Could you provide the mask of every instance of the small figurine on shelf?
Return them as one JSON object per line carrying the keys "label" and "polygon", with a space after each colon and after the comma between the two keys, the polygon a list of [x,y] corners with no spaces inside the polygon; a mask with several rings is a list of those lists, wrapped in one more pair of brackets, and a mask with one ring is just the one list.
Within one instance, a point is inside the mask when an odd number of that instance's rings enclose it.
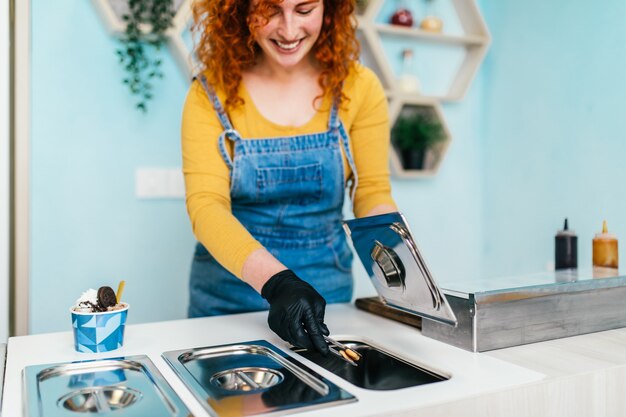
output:
{"label": "small figurine on shelf", "polygon": [[437,16],[435,4],[434,4],[436,0],[425,0],[425,17],[421,20],[420,25],[420,29],[431,32],[437,33],[441,33],[443,29],[443,23],[442,19]]}
{"label": "small figurine on shelf", "polygon": [[391,17],[390,22],[391,24],[396,25],[408,27],[413,27],[413,16],[410,10],[407,8],[404,0],[400,0],[398,3],[398,6],[395,11]]}
{"label": "small figurine on shelf", "polygon": [[414,54],[413,50],[407,48],[402,51],[402,71],[399,78],[398,83],[398,87],[401,92],[406,93],[412,93],[416,94],[420,92],[421,88],[420,82],[417,76],[415,75],[413,65],[413,58]]}

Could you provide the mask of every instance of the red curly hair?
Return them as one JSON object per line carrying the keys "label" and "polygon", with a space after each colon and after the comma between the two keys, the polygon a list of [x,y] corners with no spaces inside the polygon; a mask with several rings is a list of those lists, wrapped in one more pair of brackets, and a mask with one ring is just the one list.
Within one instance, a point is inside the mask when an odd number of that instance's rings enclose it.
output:
{"label": "red curly hair", "polygon": [[[222,87],[226,93],[226,108],[241,106],[245,102],[237,94],[242,78],[242,71],[251,68],[255,63],[255,59],[260,50],[254,39],[255,30],[262,24],[266,24],[274,8],[284,0],[260,0],[251,11],[251,0],[197,0],[192,4],[194,23],[192,30],[200,35],[195,50],[195,52],[211,84]],[[320,34],[312,51],[321,69],[318,82],[323,91],[322,97],[329,94],[340,104],[348,99],[342,92],[342,84],[358,57],[360,51],[353,14],[355,7],[355,0],[323,0],[324,10],[323,22]]]}

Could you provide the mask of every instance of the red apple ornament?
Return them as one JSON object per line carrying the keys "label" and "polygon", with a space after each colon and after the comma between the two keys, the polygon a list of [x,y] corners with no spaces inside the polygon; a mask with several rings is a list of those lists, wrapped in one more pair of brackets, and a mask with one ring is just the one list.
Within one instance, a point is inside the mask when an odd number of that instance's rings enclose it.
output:
{"label": "red apple ornament", "polygon": [[394,25],[398,25],[408,27],[413,27],[413,17],[411,12],[407,9],[403,8],[398,8],[391,18],[391,23]]}

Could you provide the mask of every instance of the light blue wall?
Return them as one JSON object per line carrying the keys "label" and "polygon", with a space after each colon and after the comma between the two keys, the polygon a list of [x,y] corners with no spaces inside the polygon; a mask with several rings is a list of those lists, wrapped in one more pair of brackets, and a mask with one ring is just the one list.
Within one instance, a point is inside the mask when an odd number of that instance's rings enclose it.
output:
{"label": "light blue wall", "polygon": [[[134,194],[134,172],[137,167],[180,167],[179,134],[180,114],[187,86],[168,53],[164,55],[166,79],[156,84],[155,99],[146,115],[133,110],[133,100],[121,84],[123,73],[115,58],[116,41],[108,35],[91,2],[84,0],[64,0],[60,2],[33,0],[31,192],[30,326],[33,333],[71,329],[68,308],[84,289],[104,285],[115,287],[121,278],[127,281],[124,299],[132,305],[129,323],[185,318],[187,301],[187,279],[193,242],[183,200],[137,200]],[[437,176],[432,179],[393,181],[394,197],[407,217],[435,276],[442,281],[480,275],[482,260],[482,161],[480,128],[483,82],[480,74],[462,103],[443,106],[454,139]],[[357,265],[357,295],[368,295],[374,291]]]}
{"label": "light blue wall", "polygon": [[32,100],[30,278],[30,329],[34,333],[70,329],[69,308],[82,291],[105,284],[116,288],[119,280],[126,280],[125,300],[132,304],[128,322],[141,322],[184,317],[186,310],[187,278],[193,242],[183,200],[137,200],[134,195],[134,171],[139,166],[180,167],[180,148],[179,121],[186,85],[168,54],[164,56],[166,79],[156,84],[155,99],[146,115],[134,110],[133,101],[121,83],[123,72],[115,57],[116,42],[108,35],[91,2],[83,0],[64,0],[60,2],[32,0]]}
{"label": "light blue wall", "polygon": [[484,159],[484,199],[485,275],[496,276],[543,270],[553,259],[553,237],[566,216],[579,235],[579,267],[591,268],[591,241],[595,233],[600,231],[603,218],[608,221],[609,229],[623,239],[619,257],[625,262],[626,216],[626,82],[626,24],[626,1],[608,0],[601,3],[529,0],[525,1],[483,1],[483,7],[493,40],[482,74],[485,80],[485,100],[481,115],[485,124],[483,149]]}
{"label": "light blue wall", "polygon": [[480,276],[482,272],[482,198],[480,137],[477,133],[480,127],[481,81],[480,76],[473,85],[462,103],[444,105],[443,109],[453,138],[437,175],[433,178],[418,180],[393,180],[393,195],[400,209],[406,214],[416,240],[434,276],[439,282],[443,282]]}

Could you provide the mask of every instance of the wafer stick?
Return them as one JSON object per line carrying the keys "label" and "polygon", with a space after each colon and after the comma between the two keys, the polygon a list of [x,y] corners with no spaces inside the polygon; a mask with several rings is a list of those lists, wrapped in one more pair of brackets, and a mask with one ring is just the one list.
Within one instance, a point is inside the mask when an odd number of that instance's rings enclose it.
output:
{"label": "wafer stick", "polygon": [[119,303],[121,302],[121,298],[125,285],[125,281],[123,280],[119,282],[118,288],[116,293],[116,297],[117,303]]}

